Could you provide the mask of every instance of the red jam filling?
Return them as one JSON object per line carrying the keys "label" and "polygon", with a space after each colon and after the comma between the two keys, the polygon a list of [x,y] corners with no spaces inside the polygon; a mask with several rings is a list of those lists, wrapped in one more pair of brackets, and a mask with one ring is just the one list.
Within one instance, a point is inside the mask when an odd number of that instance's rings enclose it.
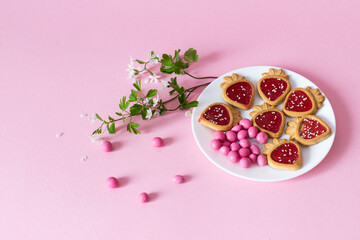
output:
{"label": "red jam filling", "polygon": [[295,90],[297,91],[292,92],[287,101],[285,107],[286,110],[290,111],[299,112],[303,112],[308,111],[312,108],[312,104],[311,100],[308,95],[304,92],[300,90]]}
{"label": "red jam filling", "polygon": [[224,106],[220,105],[213,105],[207,109],[203,115],[203,119],[204,118],[208,121],[218,125],[226,125],[230,123],[230,116],[228,110]]}
{"label": "red jam filling", "polygon": [[282,120],[282,116],[279,112],[275,111],[267,111],[269,112],[265,112],[258,115],[255,119],[256,124],[263,129],[264,129],[271,132],[276,133],[280,130],[280,128],[283,118]]}
{"label": "red jam filling", "polygon": [[263,79],[260,85],[262,91],[265,95],[270,101],[274,101],[280,97],[285,91],[287,87],[287,82],[281,79],[277,78],[267,78],[269,79]]}
{"label": "red jam filling", "polygon": [[232,100],[241,104],[247,105],[250,103],[252,94],[252,90],[251,85],[247,82],[239,82],[237,83],[236,83],[227,88],[226,93],[227,96]]}
{"label": "red jam filling", "polygon": [[311,139],[316,137],[326,132],[327,131],[326,127],[321,124],[321,123],[314,119],[309,118],[305,118],[302,123],[302,126],[299,128],[301,129],[299,134],[301,138],[307,139]]}
{"label": "red jam filling", "polygon": [[271,158],[276,162],[284,164],[292,164],[298,159],[299,155],[298,150],[295,144],[291,143],[286,143],[277,147],[271,154]]}

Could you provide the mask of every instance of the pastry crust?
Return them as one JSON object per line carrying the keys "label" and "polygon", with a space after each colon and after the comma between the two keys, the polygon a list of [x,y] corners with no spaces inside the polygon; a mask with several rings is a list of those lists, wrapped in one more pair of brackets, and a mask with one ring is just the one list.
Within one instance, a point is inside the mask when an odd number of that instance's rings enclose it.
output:
{"label": "pastry crust", "polygon": [[[275,106],[270,105],[266,102],[261,105],[257,105],[253,107],[254,111],[250,112],[250,114],[249,114],[252,118],[253,125],[258,128],[259,131],[262,131],[268,134],[269,137],[274,138],[278,138],[282,135],[285,125],[286,120],[283,112],[275,107]],[[281,114],[282,120],[279,130],[277,133],[272,132],[262,128],[262,127],[257,124],[255,120],[257,116],[258,116],[263,113],[267,112],[270,111],[275,111]]]}
{"label": "pastry crust", "polygon": [[[289,80],[288,81],[289,76],[285,74],[283,70],[281,69],[276,70],[270,67],[269,72],[265,73],[261,73],[263,77],[258,81],[257,85],[257,89],[259,94],[264,101],[271,105],[275,106],[279,104],[284,100],[291,88],[291,86]],[[266,79],[270,79],[268,78],[273,78],[280,79],[286,82],[287,83],[287,87],[280,97],[279,96],[276,100],[272,101],[264,94],[261,88],[261,82]]]}
{"label": "pastry crust", "polygon": [[[252,106],[254,101],[255,91],[254,85],[248,80],[243,76],[240,76],[234,73],[233,73],[231,77],[229,76],[224,77],[224,82],[220,84],[220,87],[223,88],[222,95],[223,99],[228,103],[236,107],[241,109],[246,110],[250,109]],[[238,102],[234,101],[227,96],[226,92],[229,87],[240,82],[246,82],[250,85],[252,90],[249,104],[245,105]]]}
{"label": "pastry crust", "polygon": [[[297,118],[294,120],[292,120],[287,123],[288,127],[286,128],[285,133],[288,134],[290,139],[294,139],[303,145],[313,145],[322,141],[329,137],[331,134],[331,130],[329,126],[320,118],[314,115],[305,115],[305,116]],[[300,136],[300,130],[302,129],[303,121],[307,118],[314,119],[324,126],[326,130],[327,131],[311,139],[305,139]]]}
{"label": "pastry crust", "polygon": [[[221,131],[226,131],[230,130],[233,126],[238,125],[239,121],[242,119],[240,110],[235,110],[233,107],[226,104],[220,102],[216,102],[206,107],[202,112],[198,120],[200,124],[204,125],[205,126],[214,130]],[[230,119],[228,124],[226,125],[218,125],[213,123],[209,121],[203,117],[204,113],[211,107],[215,105],[221,105],[225,107],[228,110]]]}
{"label": "pastry crust", "polygon": [[[265,149],[263,152],[264,155],[267,155],[267,160],[269,165],[274,168],[284,170],[297,170],[301,168],[302,166],[302,154],[300,145],[294,141],[289,140],[285,139],[273,139],[273,142],[266,143],[265,145]],[[274,161],[271,157],[272,152],[280,146],[287,143],[291,143],[296,145],[298,152],[298,158],[295,162],[291,164],[287,164],[281,163]]]}
{"label": "pastry crust", "polygon": [[[282,109],[284,113],[288,116],[293,117],[301,117],[306,115],[313,114],[317,111],[317,109],[322,107],[322,102],[324,101],[325,97],[321,94],[319,89],[312,89],[309,85],[306,89],[302,88],[296,88],[290,91],[287,95],[284,102]],[[297,91],[298,90],[303,91],[309,98],[310,99],[312,103],[312,107],[311,109],[307,111],[301,112],[292,111],[285,109],[285,107],[289,98],[293,92]]]}

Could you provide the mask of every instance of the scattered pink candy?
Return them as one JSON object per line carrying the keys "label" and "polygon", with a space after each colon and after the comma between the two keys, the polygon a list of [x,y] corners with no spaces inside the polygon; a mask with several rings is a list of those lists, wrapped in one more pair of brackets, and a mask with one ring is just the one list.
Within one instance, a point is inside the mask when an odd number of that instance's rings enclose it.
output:
{"label": "scattered pink candy", "polygon": [[230,130],[235,132],[236,132],[236,133],[240,131],[242,128],[242,126],[238,125],[235,126]]}
{"label": "scattered pink candy", "polygon": [[251,160],[249,158],[245,157],[246,158],[241,158],[239,163],[241,167],[245,168],[249,168],[251,165]]}
{"label": "scattered pink candy", "polygon": [[234,142],[230,144],[230,147],[231,151],[239,151],[240,147],[240,144],[238,142]]}
{"label": "scattered pink candy", "polygon": [[248,136],[251,138],[256,138],[256,137],[258,133],[258,129],[257,128],[252,126],[252,128],[251,126],[248,130]]}
{"label": "scattered pink candy", "polygon": [[248,157],[250,154],[251,153],[249,149],[247,148],[241,148],[239,151],[240,158],[241,157]]}
{"label": "scattered pink candy", "polygon": [[111,142],[105,140],[105,142],[104,140],[101,144],[101,149],[105,152],[109,152],[113,150],[113,147]]}
{"label": "scattered pink candy", "polygon": [[228,146],[228,147],[232,144],[230,142],[225,140],[222,145],[224,146]]}
{"label": "scattered pink candy", "polygon": [[219,150],[222,145],[222,142],[221,141],[217,139],[213,139],[210,144],[211,148],[214,150]]}
{"label": "scattered pink candy", "polygon": [[216,131],[214,134],[214,139],[217,139],[223,142],[224,140],[225,142],[225,134],[221,131]]}
{"label": "scattered pink candy", "polygon": [[248,129],[252,126],[252,122],[248,119],[244,118],[240,120],[239,125],[243,127],[244,129]]}
{"label": "scattered pink candy", "polygon": [[249,155],[249,158],[253,164],[254,163],[257,162],[257,155],[256,155],[252,153]]}
{"label": "scattered pink candy", "polygon": [[235,142],[237,140],[237,136],[235,132],[231,131],[227,131],[225,135],[226,135],[226,139],[230,142]]}
{"label": "scattered pink candy", "polygon": [[237,136],[238,140],[245,139],[248,137],[248,133],[247,130],[240,130],[237,134]]}
{"label": "scattered pink candy", "polygon": [[162,138],[158,137],[154,137],[152,140],[152,145],[155,147],[162,147],[164,144],[164,142]]}
{"label": "scattered pink candy", "polygon": [[173,181],[178,184],[184,183],[185,179],[184,176],[180,175],[176,175],[173,177]]}
{"label": "scattered pink candy", "polygon": [[267,162],[266,156],[262,155],[259,155],[257,158],[257,162],[259,166],[264,166],[268,163]]}
{"label": "scattered pink candy", "polygon": [[249,148],[251,145],[250,141],[247,139],[241,139],[239,142],[240,146],[244,148]]}
{"label": "scattered pink candy", "polygon": [[264,132],[260,132],[256,137],[257,142],[261,144],[265,144],[268,140],[268,135]]}
{"label": "scattered pink candy", "polygon": [[260,148],[256,145],[251,145],[250,148],[251,152],[256,155],[259,155],[260,153]]}
{"label": "scattered pink candy", "polygon": [[234,163],[238,162],[240,158],[237,152],[233,151],[230,151],[228,155],[228,158],[230,162]]}
{"label": "scattered pink candy", "polygon": [[219,150],[221,154],[222,154],[227,156],[230,151],[230,147],[228,146],[223,146],[225,145],[221,146]]}
{"label": "scattered pink candy", "polygon": [[113,177],[108,177],[106,181],[108,186],[108,187],[112,188],[116,188],[119,187],[119,182],[117,178]]}
{"label": "scattered pink candy", "polygon": [[149,195],[145,192],[143,192],[139,194],[140,200],[142,203],[148,202],[149,200]]}

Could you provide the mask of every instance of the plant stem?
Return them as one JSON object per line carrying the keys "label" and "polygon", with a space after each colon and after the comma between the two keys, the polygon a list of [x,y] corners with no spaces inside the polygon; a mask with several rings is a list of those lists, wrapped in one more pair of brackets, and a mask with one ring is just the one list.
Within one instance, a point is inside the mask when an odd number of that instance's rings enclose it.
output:
{"label": "plant stem", "polygon": [[216,79],[219,77],[208,76],[210,77],[196,77],[192,75],[187,72],[184,71],[185,74],[193,78],[198,79],[208,79],[209,78]]}

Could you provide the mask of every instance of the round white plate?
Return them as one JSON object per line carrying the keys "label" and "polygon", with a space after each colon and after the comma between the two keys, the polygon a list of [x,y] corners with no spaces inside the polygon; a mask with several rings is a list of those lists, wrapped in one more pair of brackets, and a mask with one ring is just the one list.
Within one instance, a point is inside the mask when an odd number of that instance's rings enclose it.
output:
{"label": "round white plate", "polygon": [[[268,165],[261,167],[255,164],[247,169],[240,167],[239,164],[229,162],[226,156],[221,155],[219,151],[212,150],[210,147],[210,142],[213,138],[214,130],[207,128],[199,123],[198,119],[202,111],[209,105],[215,102],[225,102],[221,96],[222,90],[219,85],[223,82],[223,76],[229,76],[233,73],[244,76],[256,86],[258,81],[261,77],[261,73],[268,72],[269,68],[273,68],[278,69],[278,67],[262,66],[256,66],[252,67],[242,68],[225,74],[215,80],[203,90],[198,99],[199,105],[194,110],[192,116],[192,128],[195,139],[200,149],[210,161],[223,170],[238,177],[251,180],[267,182],[287,180],[301,175],[309,171],[321,162],[325,157],[331,148],[335,137],[336,127],[335,115],[331,105],[328,99],[322,91],[322,94],[326,97],[322,107],[315,113],[329,125],[332,131],[331,136],[325,140],[312,146],[301,146],[303,157],[303,164],[302,168],[296,171],[290,171],[274,169]],[[305,88],[309,86],[313,88],[318,88],[315,84],[301,75],[289,70],[283,69],[288,76],[292,88],[301,87]],[[256,90],[254,105],[260,105],[264,102]],[[248,110],[241,110],[241,117],[251,119],[249,115],[252,109]],[[284,133],[281,138],[289,139],[288,135]],[[295,118],[286,117],[286,122]],[[282,110],[282,103],[276,107]],[[260,150],[264,150],[263,145]]]}

